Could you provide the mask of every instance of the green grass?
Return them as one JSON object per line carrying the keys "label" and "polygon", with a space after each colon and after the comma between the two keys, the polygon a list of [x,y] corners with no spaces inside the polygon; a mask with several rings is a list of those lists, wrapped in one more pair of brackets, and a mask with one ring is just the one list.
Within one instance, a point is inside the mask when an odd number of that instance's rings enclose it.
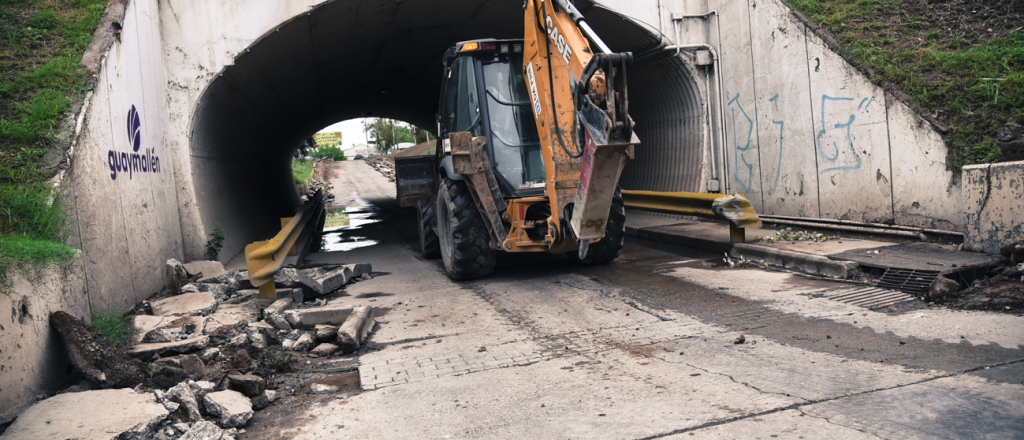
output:
{"label": "green grass", "polygon": [[124,315],[113,313],[91,313],[92,329],[99,333],[115,346],[122,347],[127,346],[131,340],[131,318]]}
{"label": "green grass", "polygon": [[0,279],[5,280],[7,268],[12,265],[23,263],[39,266],[54,266],[70,260],[77,255],[77,250],[65,244],[71,232],[72,223],[67,213],[68,208],[64,205],[64,194],[52,190],[43,184],[0,185]]}
{"label": "green grass", "polygon": [[80,64],[82,54],[91,40],[107,0],[0,0],[0,285],[6,284],[6,269],[13,264],[54,265],[69,261],[77,252],[65,245],[70,225],[68,208],[63,204],[63,194],[43,182],[53,174],[45,165],[44,158],[49,150],[64,147],[56,144],[58,126],[73,103],[85,89],[87,74]]}
{"label": "green grass", "polygon": [[304,185],[311,177],[313,170],[313,162],[305,160],[293,160],[292,163],[293,176],[296,184]]}
{"label": "green grass", "polygon": [[785,0],[795,9],[803,13],[815,25],[819,25],[835,38],[842,56],[882,87],[903,92],[914,110],[947,128],[944,139],[948,149],[947,164],[956,179],[964,165],[993,162],[998,159],[999,146],[994,134],[998,128],[1010,122],[1024,123],[1024,31],[1019,20],[1008,30],[1000,32],[975,32],[973,41],[962,34],[954,34],[935,24],[945,19],[933,13],[932,6],[921,0],[878,1],[874,0]]}

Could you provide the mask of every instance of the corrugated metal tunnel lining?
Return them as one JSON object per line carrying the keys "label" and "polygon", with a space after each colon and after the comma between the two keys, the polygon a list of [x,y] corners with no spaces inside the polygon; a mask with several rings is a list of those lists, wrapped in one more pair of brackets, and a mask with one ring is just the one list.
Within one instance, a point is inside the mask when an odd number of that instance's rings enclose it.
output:
{"label": "corrugated metal tunnel lining", "polygon": [[[227,231],[222,258],[229,259],[266,231],[279,227],[279,217],[291,216],[298,201],[291,175],[290,158],[300,141],[333,122],[360,117],[389,117],[433,129],[441,74],[441,55],[455,41],[479,38],[522,38],[523,8],[520,0],[367,2],[340,0],[323,4],[279,26],[256,41],[208,85],[196,107],[191,126],[191,169],[203,224],[208,230],[217,222]],[[628,168],[622,184],[629,189],[696,190],[700,166],[700,105],[695,83],[677,59],[643,65],[629,72],[630,106],[643,145],[637,149],[637,158]],[[590,23],[614,51],[644,52],[663,44],[661,37],[631,20],[602,7],[578,1],[578,5]]]}

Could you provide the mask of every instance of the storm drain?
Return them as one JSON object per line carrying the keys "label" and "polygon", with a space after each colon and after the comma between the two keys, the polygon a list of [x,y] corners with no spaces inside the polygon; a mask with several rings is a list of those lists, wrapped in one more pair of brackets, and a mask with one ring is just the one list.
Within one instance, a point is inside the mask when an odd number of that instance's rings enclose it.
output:
{"label": "storm drain", "polygon": [[885,272],[877,284],[877,287],[894,290],[898,290],[916,296],[927,290],[939,275],[939,271],[909,269],[895,268],[887,268]]}
{"label": "storm drain", "polygon": [[914,296],[903,292],[875,287],[870,287],[851,291],[845,291],[830,295],[824,296],[828,299],[849,304],[867,308],[884,307],[915,300]]}

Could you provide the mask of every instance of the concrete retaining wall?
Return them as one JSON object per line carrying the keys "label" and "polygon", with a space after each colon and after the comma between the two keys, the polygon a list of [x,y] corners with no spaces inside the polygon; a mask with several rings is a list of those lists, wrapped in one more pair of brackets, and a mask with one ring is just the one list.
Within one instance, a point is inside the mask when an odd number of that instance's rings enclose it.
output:
{"label": "concrete retaining wall", "polygon": [[709,42],[721,47],[725,98],[726,190],[746,193],[761,213],[770,214],[882,222],[959,231],[962,225],[959,210],[959,186],[950,186],[951,173],[945,170],[945,145],[929,124],[913,115],[906,106],[881,90],[834,52],[778,0],[711,0],[707,6],[721,15],[710,20]]}
{"label": "concrete retaining wall", "polygon": [[1024,241],[1024,173],[1024,161],[968,166],[963,168],[963,218],[965,235],[964,244],[967,250],[997,253],[1003,246]]}
{"label": "concrete retaining wall", "polygon": [[89,320],[89,306],[86,300],[84,280],[79,267],[67,272],[59,268],[39,271],[22,271],[17,268],[8,268],[11,284],[11,290],[0,295],[0,351],[0,424],[8,421],[36,401],[37,396],[52,393],[66,379],[69,361],[59,336],[49,325],[49,314],[55,311],[62,310],[82,319]]}
{"label": "concrete retaining wall", "polygon": [[72,187],[78,230],[84,257],[84,272],[90,308],[95,311],[122,312],[161,289],[164,262],[170,258],[182,259],[181,228],[179,221],[173,155],[167,141],[167,132],[179,130],[168,125],[163,60],[156,0],[137,0],[127,3],[119,37],[103,50],[90,102],[84,107],[83,125],[67,182]]}

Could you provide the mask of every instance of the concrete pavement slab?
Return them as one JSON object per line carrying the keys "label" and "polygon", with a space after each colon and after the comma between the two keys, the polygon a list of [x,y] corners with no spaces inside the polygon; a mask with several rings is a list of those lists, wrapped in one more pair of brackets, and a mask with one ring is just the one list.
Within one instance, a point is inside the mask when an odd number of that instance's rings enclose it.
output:
{"label": "concrete pavement slab", "polygon": [[0,438],[7,440],[67,439],[94,440],[111,440],[123,438],[145,438],[147,432],[151,432],[170,413],[155,398],[152,393],[136,393],[130,389],[113,389],[61,394],[39,402],[21,414]]}
{"label": "concrete pavement slab", "polygon": [[1020,417],[1024,410],[1024,386],[996,383],[969,376],[956,376],[877,392],[824,402],[802,408],[810,416],[828,419],[833,424],[844,426],[884,438],[1019,438],[1024,431],[1024,418]]}

